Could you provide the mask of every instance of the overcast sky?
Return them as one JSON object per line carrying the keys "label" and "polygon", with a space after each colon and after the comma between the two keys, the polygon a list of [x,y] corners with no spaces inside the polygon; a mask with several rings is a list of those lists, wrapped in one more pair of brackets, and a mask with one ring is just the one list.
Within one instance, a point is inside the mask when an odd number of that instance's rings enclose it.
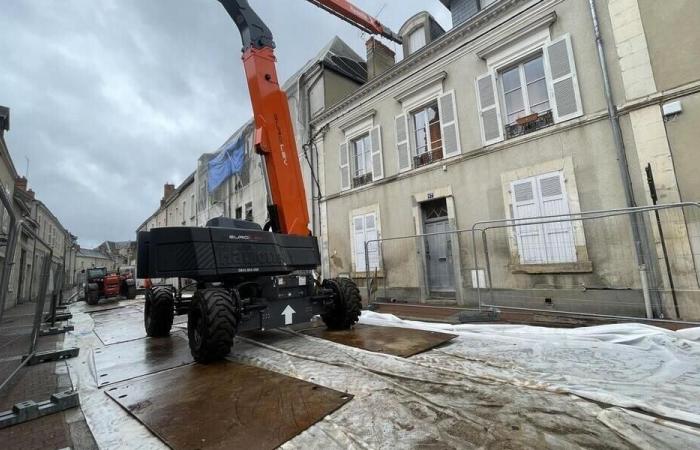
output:
{"label": "overcast sky", "polygon": [[[198,155],[215,150],[252,115],[240,58],[240,37],[230,18],[217,0],[2,0],[0,15],[0,105],[11,107],[11,129],[5,136],[18,173],[25,174],[29,157],[29,185],[85,247],[92,247],[105,240],[127,240],[135,238],[135,229],[158,207],[164,182],[180,183],[194,169]],[[303,0],[249,0],[276,35],[279,77],[285,80],[313,56],[336,34],[364,57],[363,33]],[[355,4],[369,12],[397,31],[407,18],[421,10],[429,10],[446,29],[450,26],[449,13],[438,0],[355,0]]]}

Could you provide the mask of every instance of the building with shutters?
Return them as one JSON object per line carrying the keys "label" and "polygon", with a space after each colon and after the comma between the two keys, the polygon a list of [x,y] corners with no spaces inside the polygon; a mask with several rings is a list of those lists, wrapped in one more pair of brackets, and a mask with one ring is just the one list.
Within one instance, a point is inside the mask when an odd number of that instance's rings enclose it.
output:
{"label": "building with shutters", "polygon": [[[420,246],[406,244],[404,255],[395,247],[391,255],[374,250],[365,256],[364,243],[373,239],[424,234],[469,228],[478,220],[519,218],[628,207],[607,105],[589,2],[578,0],[441,0],[452,11],[453,28],[444,33],[426,12],[410,18],[401,30],[404,38],[404,59],[371,76],[366,84],[314,118],[311,126],[321,131],[316,145],[322,149],[321,239],[325,273],[335,276],[345,274],[362,281],[368,273],[396,299],[427,303],[449,299],[460,305],[476,305],[474,283],[484,274],[475,272],[471,247],[466,238],[433,238]],[[651,204],[643,168],[651,163],[662,203],[699,199],[698,177],[691,174],[700,168],[692,143],[700,139],[695,124],[700,117],[700,61],[690,50],[700,48],[700,1],[658,2],[647,0],[595,1],[614,102],[618,110],[635,203]],[[621,248],[614,258],[598,258],[601,248],[616,244],[610,235],[576,221],[551,225],[513,229],[507,244],[491,250],[491,266],[506,288],[518,293],[517,301],[504,306],[544,307],[551,304],[578,311],[641,315],[644,309],[633,248]],[[686,218],[685,223],[671,225],[672,241],[684,258],[673,263],[674,276],[684,284],[678,299],[683,319],[700,319],[697,260],[700,253],[699,225],[695,218]],[[586,291],[595,290],[603,295],[616,289],[609,299],[595,301]],[[667,318],[675,315],[665,299],[662,309]],[[657,254],[651,264],[662,264]],[[659,237],[649,228],[651,240]]]}

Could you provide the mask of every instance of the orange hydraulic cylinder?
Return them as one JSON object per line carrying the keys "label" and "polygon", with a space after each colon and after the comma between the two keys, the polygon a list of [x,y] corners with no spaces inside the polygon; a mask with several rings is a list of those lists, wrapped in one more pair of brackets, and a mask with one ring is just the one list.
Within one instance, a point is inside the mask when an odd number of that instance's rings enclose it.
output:
{"label": "orange hydraulic cylinder", "polygon": [[281,88],[276,71],[276,60],[273,49],[267,47],[256,49],[251,47],[245,50],[242,57],[250,93],[254,116],[255,128],[255,150],[264,156],[272,201],[277,206],[280,229],[280,233],[304,236],[310,235],[308,227],[309,217],[305,192],[294,132],[286,94]]}

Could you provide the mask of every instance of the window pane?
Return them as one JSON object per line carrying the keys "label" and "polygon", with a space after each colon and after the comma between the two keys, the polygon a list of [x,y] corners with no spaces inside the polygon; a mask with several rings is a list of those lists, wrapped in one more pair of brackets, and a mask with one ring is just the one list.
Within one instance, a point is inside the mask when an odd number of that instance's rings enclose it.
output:
{"label": "window pane", "polygon": [[542,79],[534,83],[528,85],[528,94],[530,105],[531,112],[540,112],[549,110],[549,101],[545,79]]}
{"label": "window pane", "polygon": [[426,45],[425,36],[425,31],[424,27],[420,27],[415,30],[409,35],[409,43],[408,50],[409,48],[409,53],[413,53],[421,48]]}
{"label": "window pane", "polygon": [[522,89],[518,89],[504,95],[505,105],[509,123],[513,122],[524,113],[524,109],[522,93]]}
{"label": "window pane", "polygon": [[502,84],[504,92],[508,92],[521,87],[520,77],[519,72],[519,66],[514,68],[503,72],[501,77],[502,79]]}
{"label": "window pane", "polygon": [[421,110],[421,111],[414,113],[413,116],[415,131],[416,153],[419,154],[424,153],[427,149],[428,142],[427,141],[427,117],[426,110]]}
{"label": "window pane", "polygon": [[542,56],[540,56],[524,64],[524,69],[526,81],[528,83],[544,78],[544,73],[543,60]]}

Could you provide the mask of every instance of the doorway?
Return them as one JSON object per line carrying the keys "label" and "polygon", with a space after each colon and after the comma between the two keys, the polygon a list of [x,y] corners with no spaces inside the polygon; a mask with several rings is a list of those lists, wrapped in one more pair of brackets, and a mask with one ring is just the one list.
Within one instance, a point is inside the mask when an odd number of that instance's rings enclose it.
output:
{"label": "doorway", "polygon": [[[454,278],[454,270],[452,252],[452,234],[439,234],[424,237],[425,253],[425,264],[427,271],[428,291],[431,297],[454,297],[455,293]],[[423,219],[423,234],[443,233],[451,230],[448,215],[446,198],[442,198],[422,203],[421,207]]]}

